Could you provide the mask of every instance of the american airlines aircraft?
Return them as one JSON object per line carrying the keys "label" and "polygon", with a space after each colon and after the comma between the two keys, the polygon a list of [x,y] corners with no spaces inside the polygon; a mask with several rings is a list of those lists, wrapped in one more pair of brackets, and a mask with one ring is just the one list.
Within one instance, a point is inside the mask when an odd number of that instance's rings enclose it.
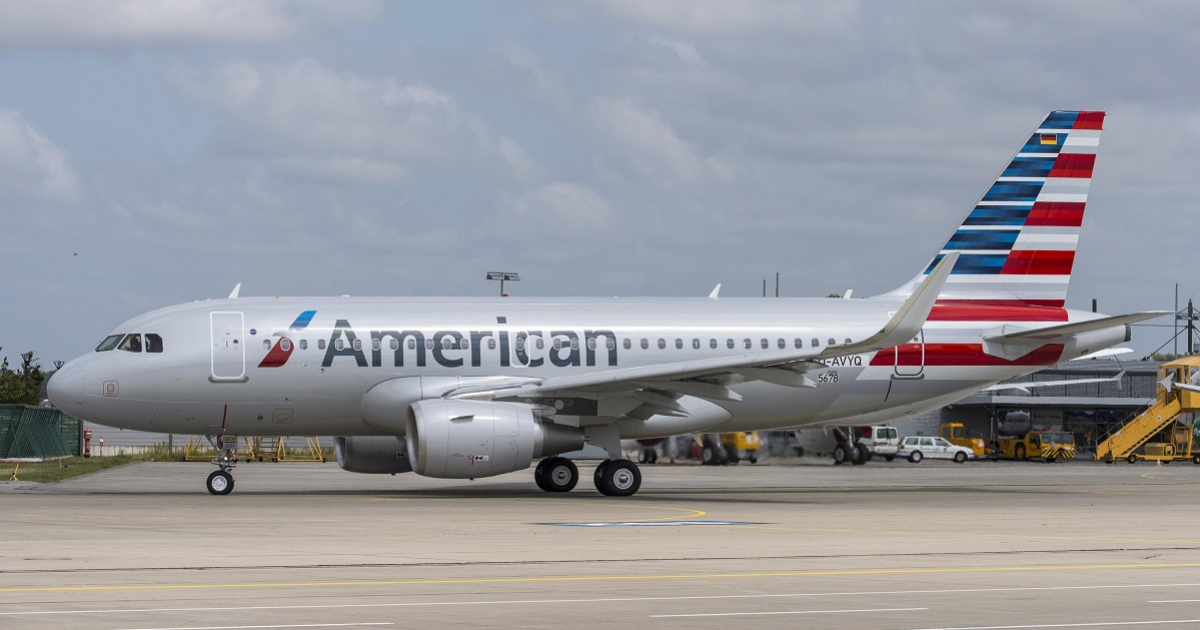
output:
{"label": "american airlines aircraft", "polygon": [[1130,324],[1162,313],[1106,316],[1063,308],[1105,113],[1096,111],[1055,111],[1045,118],[927,266],[895,291],[867,299],[729,299],[720,297],[669,299],[579,298],[240,298],[202,301],[155,310],[121,324],[90,353],[71,361],[54,375],[47,389],[54,405],[71,414],[103,425],[155,432],[219,436],[222,449],[206,487],[215,495],[232,491],[235,435],[335,435],[338,464],[347,471],[378,474],[412,473],[439,478],[482,478],[526,469],[536,458],[535,482],[546,492],[570,492],[580,479],[576,465],[559,455],[592,443],[610,456],[595,468],[594,485],[605,495],[632,496],[642,484],[638,465],[621,458],[620,441],[699,432],[724,432],[877,423],[940,407],[1001,381],[1129,341]]}

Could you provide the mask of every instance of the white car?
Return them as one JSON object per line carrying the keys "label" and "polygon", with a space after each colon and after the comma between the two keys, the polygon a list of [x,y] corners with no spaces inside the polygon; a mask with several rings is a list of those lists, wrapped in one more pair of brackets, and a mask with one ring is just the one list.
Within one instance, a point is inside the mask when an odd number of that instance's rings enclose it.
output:
{"label": "white car", "polygon": [[910,462],[917,463],[926,458],[951,459],[957,463],[962,463],[973,457],[974,453],[971,449],[953,444],[941,437],[910,436],[901,441],[897,451],[897,456],[908,458]]}
{"label": "white car", "polygon": [[858,427],[856,443],[861,447],[865,445],[872,455],[884,457],[888,461],[894,460],[897,454],[900,441],[896,427],[886,426],[868,426]]}

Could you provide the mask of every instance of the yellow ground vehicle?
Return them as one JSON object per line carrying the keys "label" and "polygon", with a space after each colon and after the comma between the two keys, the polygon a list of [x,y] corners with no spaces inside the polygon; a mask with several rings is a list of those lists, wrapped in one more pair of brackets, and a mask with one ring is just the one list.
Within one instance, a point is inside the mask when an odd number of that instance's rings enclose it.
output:
{"label": "yellow ground vehicle", "polygon": [[1041,458],[1048,462],[1053,462],[1059,459],[1074,459],[1076,454],[1074,436],[1071,432],[1056,431],[1029,431],[1025,436],[1018,438],[997,438],[996,443],[1001,458],[1005,459],[1026,460],[1030,458]]}
{"label": "yellow ground vehicle", "polygon": [[757,432],[735,432],[716,435],[710,434],[704,435],[702,439],[703,450],[701,456],[702,463],[706,465],[720,465],[728,463],[736,463],[743,459],[755,464],[758,460],[758,453],[761,446],[761,441]]}
{"label": "yellow ground vehicle", "polygon": [[[1155,402],[1097,445],[1095,459],[1110,463],[1121,458],[1133,464],[1142,459],[1167,463],[1179,459],[1190,459],[1200,465],[1200,453],[1195,448],[1200,427],[1196,420],[1196,411],[1200,410],[1200,392],[1193,383],[1200,381],[1200,357],[1191,356],[1162,364],[1158,370],[1159,385]],[[1156,437],[1163,441],[1151,442]]]}
{"label": "yellow ground vehicle", "polygon": [[988,448],[985,441],[981,438],[977,438],[969,437],[965,427],[962,423],[956,422],[950,422],[941,424],[940,431],[940,436],[953,444],[971,449],[977,458],[983,458],[987,456],[996,456],[996,450]]}

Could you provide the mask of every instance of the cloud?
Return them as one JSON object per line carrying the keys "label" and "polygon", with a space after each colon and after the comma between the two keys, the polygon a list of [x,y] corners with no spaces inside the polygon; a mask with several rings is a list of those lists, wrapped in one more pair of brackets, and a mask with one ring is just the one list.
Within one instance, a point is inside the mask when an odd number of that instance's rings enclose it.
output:
{"label": "cloud", "polygon": [[718,160],[702,158],[679,136],[658,111],[640,107],[628,99],[598,98],[593,101],[593,113],[598,140],[609,147],[611,159],[603,159],[602,168],[628,172],[647,182],[670,182],[684,184],[694,184],[710,178],[730,179],[730,170]]}
{"label": "cloud", "polygon": [[0,110],[0,198],[56,202],[71,202],[79,200],[83,194],[78,174],[72,166],[69,154],[36,129],[15,110]]}
{"label": "cloud", "polygon": [[600,0],[599,7],[615,16],[634,23],[670,30],[704,34],[788,33],[806,33],[840,27],[854,20],[858,13],[858,3],[847,0],[829,0],[798,2],[783,0],[657,0],[650,2],[635,0]]}
{"label": "cloud", "polygon": [[563,182],[553,182],[526,192],[516,199],[501,216],[501,221],[507,232],[522,231],[549,232],[560,234],[564,232],[587,232],[609,227],[614,217],[611,207],[593,190],[585,186]]}
{"label": "cloud", "polygon": [[299,0],[173,0],[162,2],[154,0],[40,0],[36,2],[0,2],[0,47],[47,49],[126,49],[133,48],[174,49],[203,45],[262,43],[288,39],[331,23],[359,20],[379,14],[381,7],[375,0],[342,0],[328,4]]}
{"label": "cloud", "polygon": [[204,70],[182,65],[169,70],[165,80],[175,96],[206,107],[218,114],[220,119],[207,150],[216,156],[261,160],[279,171],[303,177],[339,181],[385,182],[400,179],[419,169],[469,168],[486,175],[527,182],[541,178],[542,169],[515,140],[498,134],[478,116],[462,107],[453,95],[425,83],[404,83],[392,77],[382,78],[336,71],[310,59],[282,65],[231,62]]}

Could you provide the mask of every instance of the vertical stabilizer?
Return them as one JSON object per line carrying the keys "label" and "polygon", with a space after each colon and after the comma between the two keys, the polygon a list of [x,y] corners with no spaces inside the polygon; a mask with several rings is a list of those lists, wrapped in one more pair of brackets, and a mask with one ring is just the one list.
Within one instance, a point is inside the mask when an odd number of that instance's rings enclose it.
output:
{"label": "vertical stabilizer", "polygon": [[938,300],[984,304],[1018,304],[1061,307],[1065,302],[1105,113],[1100,111],[1054,111],[1040,124],[922,273],[890,295],[908,295],[947,252],[960,252],[960,257]]}

